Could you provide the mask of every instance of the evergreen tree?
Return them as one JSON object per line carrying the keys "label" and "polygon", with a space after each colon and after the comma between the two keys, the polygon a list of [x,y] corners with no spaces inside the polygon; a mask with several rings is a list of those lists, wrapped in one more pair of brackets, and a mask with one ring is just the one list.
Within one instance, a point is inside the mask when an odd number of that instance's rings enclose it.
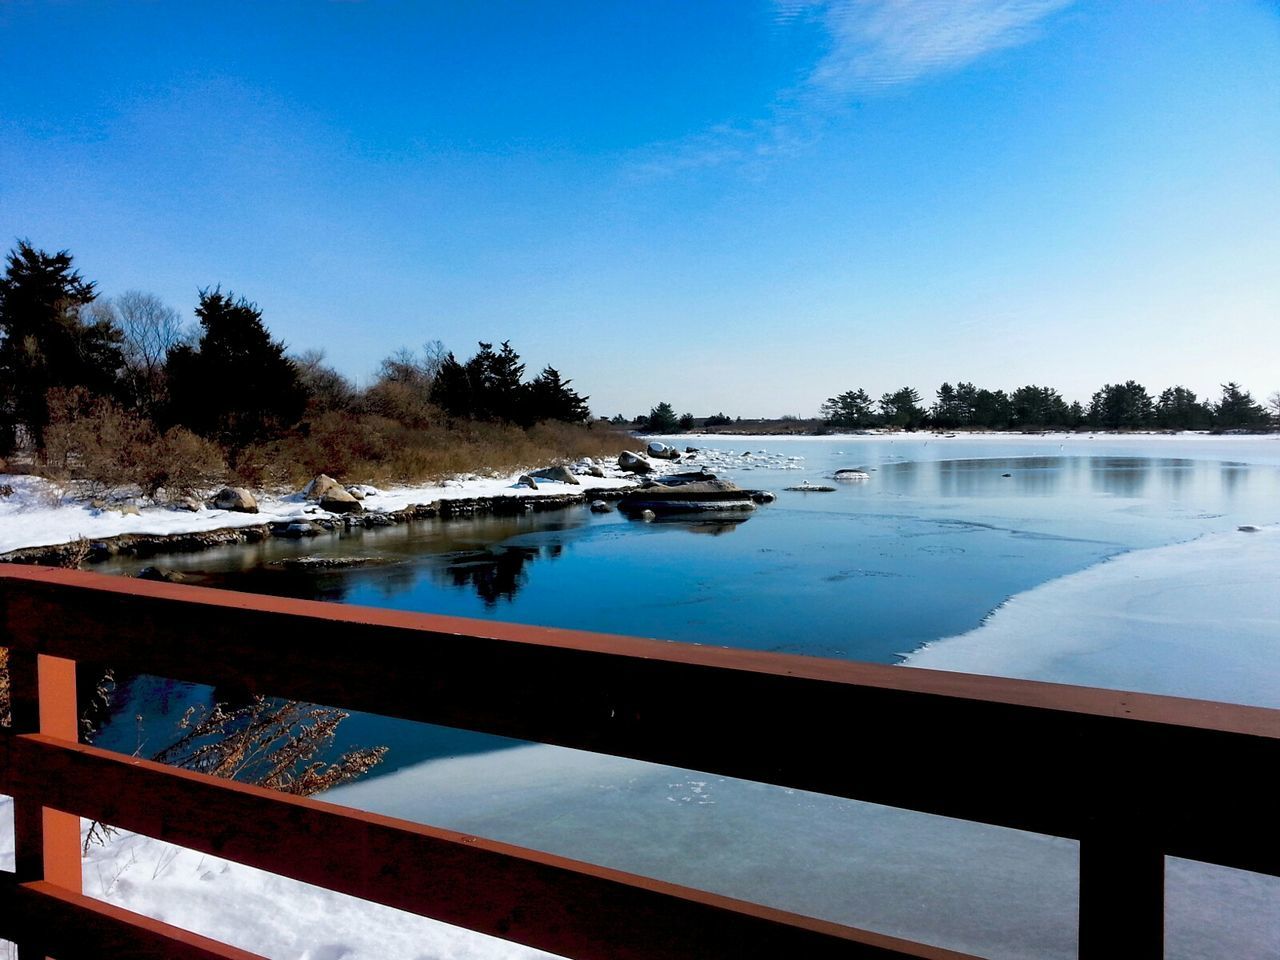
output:
{"label": "evergreen tree", "polygon": [[[1005,429],[1010,425],[1012,414],[1012,402],[1006,393],[1002,390],[991,391],[986,389],[975,389],[972,395],[972,409],[971,424],[981,428],[994,430]],[[961,384],[962,388],[971,385]]]}
{"label": "evergreen tree", "polygon": [[[526,396],[526,388],[522,381],[525,367],[508,341],[503,341],[501,348],[491,361],[488,405],[492,419],[507,422],[519,422],[529,419],[520,411]],[[584,409],[583,420],[589,415]],[[549,419],[562,419],[553,417]]]}
{"label": "evergreen tree", "polygon": [[675,433],[679,427],[678,419],[671,404],[667,402],[661,402],[652,408],[647,417],[643,429],[652,433]]}
{"label": "evergreen tree", "polygon": [[1235,381],[1222,385],[1222,396],[1219,402],[1214,408],[1214,426],[1224,429],[1259,428],[1266,425],[1268,420],[1266,412],[1262,406],[1254,401],[1250,393],[1244,390]]}
{"label": "evergreen tree", "polygon": [[1156,425],[1162,429],[1171,430],[1197,430],[1209,428],[1211,422],[1212,412],[1207,405],[1199,401],[1196,394],[1188,388],[1181,386],[1175,386],[1164,389],[1155,404],[1154,412]]}
{"label": "evergreen tree", "polygon": [[949,382],[944,382],[936,392],[936,401],[930,412],[931,419],[935,426],[943,428],[951,428],[959,425],[960,421],[957,400],[957,391]]}
{"label": "evergreen tree", "polygon": [[894,392],[882,394],[879,404],[886,425],[908,430],[913,430],[924,425],[926,413],[920,405],[921,396],[912,387],[904,387]]}
{"label": "evergreen tree", "polygon": [[49,421],[47,398],[50,389],[79,387],[96,396],[118,399],[122,393],[122,374],[125,364],[121,346],[123,334],[107,317],[92,317],[85,308],[95,299],[94,283],[85,280],[72,267],[72,256],[65,250],[51,255],[36,249],[27,241],[19,241],[7,257],[5,274],[0,279],[0,454],[10,451],[16,442],[18,427],[25,427],[38,447],[42,447],[44,430]]}
{"label": "evergreen tree", "polygon": [[[573,423],[585,422],[590,419],[590,412],[586,404],[588,397],[582,397],[569,387],[571,380],[563,380],[556,369],[548,365],[538,376],[527,385],[524,404],[524,419],[529,423],[551,420]],[[619,414],[613,422],[625,422]]]}
{"label": "evergreen tree", "polygon": [[490,420],[494,418],[494,411],[492,405],[495,393],[495,367],[497,356],[491,342],[479,342],[479,351],[468,360],[464,366],[470,389],[470,417],[481,420]]}
{"label": "evergreen tree", "polygon": [[1155,413],[1154,403],[1144,387],[1130,379],[1123,384],[1107,384],[1093,396],[1090,407],[1089,418],[1092,425],[1104,429],[1142,429],[1153,425]]}
{"label": "evergreen tree", "polygon": [[695,419],[692,413],[686,412],[685,414],[681,415],[678,422],[678,426],[681,431],[688,431],[694,428],[695,423]]}
{"label": "evergreen tree", "polygon": [[974,423],[977,396],[978,390],[972,382],[960,382],[956,385],[953,403],[953,410],[956,421],[955,425],[960,427],[969,426]]}
{"label": "evergreen tree", "polygon": [[1068,406],[1059,393],[1053,388],[1028,385],[1017,389],[1010,399],[1011,414],[1010,419],[1011,425],[1017,428],[1027,429],[1069,425],[1071,415]]}
{"label": "evergreen tree", "polygon": [[262,321],[261,311],[252,303],[216,288],[201,290],[196,315],[204,332],[195,346],[179,345],[169,352],[166,366],[171,420],[237,450],[269,437],[295,424],[303,413],[307,397],[294,364],[285,355],[285,345],[272,339]]}
{"label": "evergreen tree", "polygon": [[442,360],[431,388],[431,400],[450,417],[456,419],[467,419],[474,416],[474,406],[471,380],[467,370],[450,351]]}
{"label": "evergreen tree", "polygon": [[[863,388],[857,388],[828,399],[820,407],[821,416],[831,426],[855,429],[870,427],[876,423],[876,416],[873,409],[873,401]],[[727,418],[722,422],[728,422]]]}

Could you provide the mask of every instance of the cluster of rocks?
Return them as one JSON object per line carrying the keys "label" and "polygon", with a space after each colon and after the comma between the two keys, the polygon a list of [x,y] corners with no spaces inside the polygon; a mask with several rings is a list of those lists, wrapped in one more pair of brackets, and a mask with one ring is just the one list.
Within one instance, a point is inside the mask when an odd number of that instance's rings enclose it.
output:
{"label": "cluster of rocks", "polygon": [[[656,469],[651,460],[655,459],[676,462],[682,460],[682,454],[672,446],[655,441],[647,445],[645,454],[628,451],[620,453],[618,459],[618,465],[621,470],[639,475],[648,475],[653,473]],[[697,452],[695,448],[690,447],[686,449],[686,454],[692,454]]]}

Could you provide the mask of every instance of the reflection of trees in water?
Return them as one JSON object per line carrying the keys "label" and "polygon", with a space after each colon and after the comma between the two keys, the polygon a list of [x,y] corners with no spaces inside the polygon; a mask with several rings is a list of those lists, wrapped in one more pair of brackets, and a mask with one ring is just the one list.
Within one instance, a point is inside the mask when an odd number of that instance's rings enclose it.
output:
{"label": "reflection of trees in water", "polygon": [[1095,489],[1105,493],[1132,498],[1142,495],[1151,471],[1152,461],[1146,458],[1118,457],[1095,457],[1090,460],[1092,485]]}
{"label": "reflection of trees in water", "polygon": [[[501,598],[511,601],[527,581],[526,565],[541,555],[542,551],[538,547],[512,546],[499,549],[456,555],[442,571],[454,587],[471,587],[487,607],[493,607]],[[547,549],[551,557],[559,556],[564,547],[558,544]]]}
{"label": "reflection of trees in water", "polygon": [[1223,462],[1220,466],[1220,472],[1221,486],[1225,494],[1233,498],[1241,492],[1241,487],[1248,484],[1248,465],[1234,462]]}
{"label": "reflection of trees in water", "polygon": [[924,476],[936,471],[937,492],[944,497],[958,497],[1007,494],[1010,486],[1020,495],[1047,496],[1057,491],[1071,465],[1067,458],[1041,456],[997,459],[963,459],[886,465],[885,478]]}

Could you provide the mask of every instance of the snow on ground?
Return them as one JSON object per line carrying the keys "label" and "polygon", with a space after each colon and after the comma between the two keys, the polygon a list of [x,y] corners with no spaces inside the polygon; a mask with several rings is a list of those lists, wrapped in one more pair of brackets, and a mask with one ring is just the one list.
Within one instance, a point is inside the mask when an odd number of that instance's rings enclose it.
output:
{"label": "snow on ground", "polygon": [[[306,960],[340,960],[404,958],[418,960],[539,960],[553,955],[278,876],[135,834],[121,833],[104,846],[92,845],[83,867],[84,891],[87,895],[271,958]],[[0,869],[13,870],[12,800],[0,796]],[[0,941],[0,957],[7,956]]]}
{"label": "snow on ground", "polygon": [[1130,552],[1009,599],[973,632],[932,642],[905,659],[909,666],[1054,681],[1276,707],[1280,707],[1280,528],[1272,527],[1208,535],[1192,542]]}
{"label": "snow on ground", "polygon": [[[99,540],[124,534],[169,535],[253,526],[273,522],[332,516],[299,493],[257,495],[260,513],[251,514],[208,508],[194,512],[139,500],[139,515],[124,513],[115,508],[96,509],[87,498],[74,496],[55,484],[38,477],[0,474],[0,487],[11,486],[14,494],[0,498],[0,555],[20,548],[55,545],[83,538]],[[606,477],[582,476],[580,486],[539,478],[537,491],[515,482],[524,471],[496,477],[467,476],[432,485],[399,486],[383,490],[365,485],[365,510],[389,512],[432,501],[486,497],[547,497],[580,492],[586,489],[615,489],[636,484],[635,476],[621,472],[612,462],[598,461]],[[655,474],[682,470],[681,464],[654,459]]]}

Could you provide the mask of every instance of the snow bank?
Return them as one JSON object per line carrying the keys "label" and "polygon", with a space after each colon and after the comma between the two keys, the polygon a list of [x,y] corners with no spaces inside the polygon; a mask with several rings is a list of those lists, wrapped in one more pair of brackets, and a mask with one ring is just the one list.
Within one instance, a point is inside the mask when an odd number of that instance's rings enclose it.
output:
{"label": "snow bank", "polygon": [[[381,960],[394,957],[440,960],[545,960],[553,955],[274,875],[236,863],[190,851],[140,835],[121,832],[103,846],[91,846],[83,868],[84,894],[268,957],[307,960]],[[12,800],[0,796],[0,869],[13,870]]]}
{"label": "snow bank", "polygon": [[1275,707],[1280,707],[1280,527],[1264,527],[1256,530],[1211,534],[1192,542],[1130,552],[1009,599],[975,631],[933,642],[905,658],[908,666],[1062,682]]}
{"label": "snow bank", "polygon": [[[68,495],[60,487],[38,477],[0,474],[0,487],[11,485],[15,493],[0,499],[0,555],[20,548],[58,545],[82,538],[100,540],[125,534],[176,535],[333,515],[306,500],[301,493],[258,495],[259,514],[249,514],[217,509],[201,509],[198,513],[140,501],[138,515],[124,513],[117,509],[97,509],[84,499]],[[515,482],[524,471],[496,477],[467,476],[432,485],[402,486],[382,490],[362,484],[366,511],[392,512],[431,501],[488,497],[529,497],[561,496],[589,489],[614,489],[635,485],[635,478],[601,462],[605,478],[581,477],[581,486],[540,479],[536,491]],[[655,460],[655,472],[660,474],[681,469],[679,464]]]}

